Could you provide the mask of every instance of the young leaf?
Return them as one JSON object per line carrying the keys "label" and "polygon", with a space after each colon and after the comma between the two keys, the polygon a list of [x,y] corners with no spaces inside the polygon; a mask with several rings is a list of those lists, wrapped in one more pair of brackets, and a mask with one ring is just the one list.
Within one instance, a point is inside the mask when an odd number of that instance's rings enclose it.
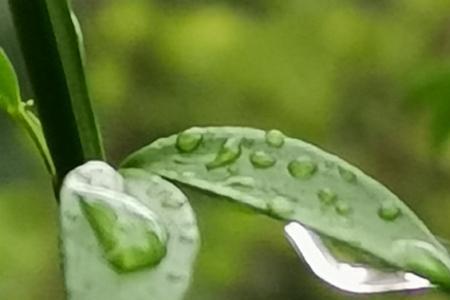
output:
{"label": "young leaf", "polygon": [[64,182],[61,194],[61,219],[62,248],[66,287],[69,300],[96,300],[100,299],[121,300],[129,299],[138,300],[173,300],[182,299],[191,279],[193,265],[199,245],[199,238],[195,216],[185,196],[175,186],[156,175],[152,175],[140,170],[128,169],[120,174],[103,162],[90,162],[69,173]]}
{"label": "young leaf", "polygon": [[0,108],[6,110],[9,114],[13,114],[17,112],[20,105],[20,95],[18,81],[13,67],[6,54],[2,48],[0,48]]}
{"label": "young leaf", "polygon": [[142,168],[148,171],[157,173],[167,178],[220,195],[250,206],[261,212],[282,220],[296,220],[321,234],[343,242],[353,247],[369,253],[391,265],[404,270],[415,272],[445,286],[450,286],[450,259],[448,253],[411,210],[386,188],[356,168],[337,157],[299,140],[286,137],[279,131],[273,130],[267,132],[248,128],[192,128],[180,134],[158,140],[132,155],[123,163],[122,168]]}
{"label": "young leaf", "polygon": [[26,103],[22,102],[20,92],[18,81],[15,71],[5,52],[0,47],[0,108],[6,111],[10,116],[21,124],[29,134],[39,151],[50,174],[53,176],[55,172],[52,160],[44,136],[40,122],[30,109],[32,105],[33,101]]}

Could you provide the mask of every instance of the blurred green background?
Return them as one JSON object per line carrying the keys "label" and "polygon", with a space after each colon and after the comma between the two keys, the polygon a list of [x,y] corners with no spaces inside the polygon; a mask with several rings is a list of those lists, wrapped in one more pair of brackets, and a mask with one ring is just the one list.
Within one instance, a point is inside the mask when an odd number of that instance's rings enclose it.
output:
{"label": "blurred green background", "polygon": [[[415,210],[436,234],[450,240],[450,150],[448,138],[450,131],[450,2],[446,0],[197,0],[73,0],[74,7],[79,16],[85,36],[89,84],[111,162],[117,165],[126,155],[160,136],[168,135],[194,125],[244,125],[266,129],[277,128],[292,136],[317,144],[359,166],[391,188]],[[282,226],[264,217],[255,217],[225,202],[198,196],[191,199],[197,212],[203,236],[203,244],[192,287],[187,299],[255,299],[404,299],[408,298],[437,300],[449,298],[440,292],[400,293],[387,296],[352,296],[329,288],[314,278],[289,247],[282,234]],[[0,299],[15,300],[63,299],[62,277],[58,261],[57,208],[43,164],[29,139],[0,111]],[[5,0],[0,0],[0,44],[7,51],[19,73],[24,96],[32,97],[22,59]]]}

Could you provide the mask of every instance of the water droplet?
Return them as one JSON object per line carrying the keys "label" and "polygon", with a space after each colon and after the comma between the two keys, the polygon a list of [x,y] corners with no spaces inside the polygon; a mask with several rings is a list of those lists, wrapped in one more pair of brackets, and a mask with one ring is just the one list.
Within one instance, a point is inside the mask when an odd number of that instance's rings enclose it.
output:
{"label": "water droplet", "polygon": [[257,152],[253,152],[250,156],[250,160],[254,167],[259,168],[268,168],[272,166],[276,163],[276,159],[272,156],[263,151],[255,151]]}
{"label": "water droplet", "polygon": [[181,176],[186,178],[190,178],[195,177],[195,173],[190,171],[185,171],[181,173]]}
{"label": "water droplet", "polygon": [[292,176],[296,178],[303,179],[308,179],[310,178],[316,173],[317,169],[317,164],[307,157],[300,157],[295,160],[291,161],[288,165],[288,170],[291,175]]}
{"label": "water droplet", "polygon": [[383,202],[382,202],[378,212],[379,217],[387,221],[392,221],[396,219],[400,216],[401,212],[397,205],[392,201],[385,201]]}
{"label": "water droplet", "polygon": [[328,188],[322,188],[324,189],[320,189],[317,194],[321,202],[327,205],[329,205],[334,204],[337,200],[338,197],[337,194]]}
{"label": "water droplet", "polygon": [[234,176],[228,178],[224,181],[224,185],[229,186],[237,186],[250,188],[254,188],[256,185],[256,181],[254,178],[246,176]]}
{"label": "water droplet", "polygon": [[192,152],[198,148],[203,138],[202,134],[198,132],[193,132],[192,130],[188,130],[188,131],[183,132],[178,135],[176,141],[176,146],[179,151],[184,153],[188,153]]}
{"label": "water droplet", "polygon": [[198,234],[195,228],[196,227],[189,227],[187,228],[183,228],[180,234],[179,238],[180,242],[185,243],[193,244],[198,238]]}
{"label": "water droplet", "polygon": [[243,137],[241,141],[241,145],[246,148],[251,148],[255,144],[255,140],[248,138]]}
{"label": "water droplet", "polygon": [[238,159],[241,153],[241,143],[240,139],[235,138],[231,138],[226,140],[221,147],[214,160],[206,164],[207,169],[213,169],[228,165],[232,163]]}
{"label": "water droplet", "polygon": [[271,146],[274,147],[279,148],[283,146],[285,139],[284,135],[281,131],[273,129],[273,130],[268,131],[265,136],[266,143]]}
{"label": "water droplet", "polygon": [[230,175],[237,175],[239,172],[239,170],[237,166],[236,165],[232,165],[228,167],[227,170],[228,171]]}
{"label": "water droplet", "polygon": [[158,264],[166,254],[166,248],[167,234],[156,220],[151,212],[147,210],[145,216],[141,207],[139,212],[127,211],[121,206],[119,215],[113,207],[108,205],[104,202],[93,200],[87,201],[83,199],[80,202],[83,213],[91,226],[103,250],[105,257],[114,268],[119,272],[130,272],[144,268],[153,266]]}
{"label": "water droplet", "polygon": [[170,281],[175,282],[179,282],[183,280],[186,276],[184,274],[177,272],[169,272],[167,275],[167,279]]}
{"label": "water droplet", "polygon": [[335,206],[336,212],[341,215],[348,215],[351,211],[351,207],[347,201],[342,200],[338,200],[337,202],[336,200]]}
{"label": "water droplet", "polygon": [[182,207],[186,202],[186,198],[185,197],[174,195],[176,194],[166,192],[162,195],[160,195],[161,200],[161,205],[166,208],[170,208],[175,209]]}
{"label": "water droplet", "polygon": [[284,197],[280,196],[276,196],[268,201],[268,210],[277,216],[281,216],[285,217],[291,215],[295,210],[294,205],[295,204],[290,201]]}
{"label": "water droplet", "polygon": [[444,250],[440,251],[433,245],[423,241],[413,240],[400,240],[393,243],[393,255],[398,263],[403,266],[408,270],[418,274],[428,279],[433,283],[448,287],[450,286],[450,263],[447,252]]}
{"label": "water droplet", "polygon": [[338,167],[338,170],[341,177],[346,181],[350,183],[355,183],[357,180],[357,178],[355,174],[351,171],[342,167]]}

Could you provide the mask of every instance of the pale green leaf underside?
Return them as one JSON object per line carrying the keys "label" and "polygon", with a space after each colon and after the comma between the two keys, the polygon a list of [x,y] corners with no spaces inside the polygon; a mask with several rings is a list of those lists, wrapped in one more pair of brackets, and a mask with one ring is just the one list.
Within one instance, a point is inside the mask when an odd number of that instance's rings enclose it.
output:
{"label": "pale green leaf underside", "polygon": [[[413,212],[385,187],[338,157],[329,154],[314,146],[299,140],[285,137],[278,131],[267,132],[248,128],[220,127],[212,128],[192,128],[179,135],[160,139],[130,156],[123,164],[121,168],[141,168],[173,180],[227,197],[250,206],[262,212],[283,220],[296,220],[324,235],[328,236],[365,251],[394,266],[416,272],[444,285],[450,285],[449,272],[450,268],[449,257],[446,251]],[[236,148],[236,141],[240,141],[240,147]],[[404,250],[414,254],[405,255]],[[229,151],[223,151],[228,147]]]}
{"label": "pale green leaf underside", "polygon": [[[67,295],[69,300],[174,300],[182,299],[191,281],[193,266],[199,245],[199,237],[195,216],[184,194],[173,185],[156,175],[151,175],[139,170],[126,170],[119,174],[106,164],[101,162],[91,162],[72,171],[65,179],[61,195],[61,229],[62,251]],[[146,267],[121,273],[109,263],[93,229],[83,213],[80,202],[89,198],[102,201],[113,206],[125,199],[133,205],[142,208],[137,210],[139,214],[148,209],[155,215],[160,226],[167,230],[167,251],[165,256],[156,266]],[[117,220],[123,219],[126,206],[116,210]],[[129,235],[133,235],[133,228]]]}

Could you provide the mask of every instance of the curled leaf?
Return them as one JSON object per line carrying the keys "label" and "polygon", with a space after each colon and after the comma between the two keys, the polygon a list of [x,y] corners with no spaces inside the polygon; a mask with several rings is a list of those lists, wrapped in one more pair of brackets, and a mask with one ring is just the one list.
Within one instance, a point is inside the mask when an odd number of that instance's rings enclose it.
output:
{"label": "curled leaf", "polygon": [[151,175],[139,170],[125,170],[120,174],[103,162],[90,162],[70,172],[64,182],[61,194],[61,227],[63,260],[68,300],[96,300],[100,299],[121,300],[130,299],[141,300],[152,299],[157,300],[182,299],[191,281],[193,265],[199,245],[199,237],[195,217],[185,196],[175,186],[156,175]]}
{"label": "curled leaf", "polygon": [[[388,189],[347,162],[312,145],[296,139],[285,137],[278,131],[265,132],[257,129],[224,127],[212,128],[194,128],[184,131],[183,135],[195,134],[202,143],[190,152],[179,151],[177,135],[160,139],[130,156],[123,164],[122,168],[142,168],[170,179],[220,195],[252,207],[261,212],[282,220],[293,220],[298,221],[321,234],[345,243],[352,247],[368,253],[390,265],[405,270],[415,272],[445,286],[450,286],[450,257],[446,250],[413,212]],[[225,145],[233,145],[233,154],[232,159],[216,161],[223,155]],[[407,248],[400,241],[408,240]]]}

